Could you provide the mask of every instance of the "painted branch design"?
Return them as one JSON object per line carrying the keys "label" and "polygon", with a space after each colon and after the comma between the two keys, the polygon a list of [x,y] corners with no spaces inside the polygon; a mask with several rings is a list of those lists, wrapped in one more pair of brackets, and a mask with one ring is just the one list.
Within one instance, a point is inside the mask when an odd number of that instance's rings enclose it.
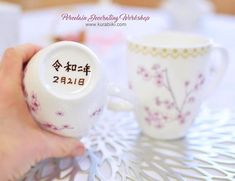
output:
{"label": "painted branch design", "polygon": [[29,105],[30,110],[35,113],[40,109],[40,104],[38,100],[37,95],[36,93],[32,92],[30,96],[30,100]]}
{"label": "painted branch design", "polygon": [[95,110],[90,116],[91,118],[94,117],[95,117],[101,114],[103,110],[103,106],[101,106]]}
{"label": "painted branch design", "polygon": [[[151,67],[151,70],[147,70],[144,66],[140,66],[137,71],[137,74],[142,77],[145,81],[149,81],[153,82],[158,89],[165,89],[169,95],[169,98],[164,100],[159,97],[155,97],[155,107],[154,111],[150,109],[150,107],[149,106],[145,106],[145,110],[147,115],[145,119],[148,123],[155,126],[159,128],[163,127],[166,122],[176,120],[181,124],[185,124],[186,118],[190,116],[191,112],[187,110],[187,106],[194,103],[195,102],[197,98],[195,94],[202,86],[205,82],[205,77],[200,73],[197,77],[195,82],[193,84],[193,82],[189,80],[185,80],[184,85],[185,92],[184,97],[182,102],[177,102],[176,96],[174,91],[173,91],[171,83],[169,79],[168,70],[165,68],[161,68],[160,64],[156,64]],[[168,111],[172,111],[174,112],[174,116],[169,118],[169,114],[165,113],[162,112],[164,111],[159,111],[160,108],[164,108]]]}
{"label": "painted branch design", "polygon": [[46,122],[47,123],[41,123],[41,125],[43,128],[52,130],[56,131],[60,131],[66,129],[74,129],[74,128],[68,125],[67,124],[60,127],[58,127],[50,123]]}

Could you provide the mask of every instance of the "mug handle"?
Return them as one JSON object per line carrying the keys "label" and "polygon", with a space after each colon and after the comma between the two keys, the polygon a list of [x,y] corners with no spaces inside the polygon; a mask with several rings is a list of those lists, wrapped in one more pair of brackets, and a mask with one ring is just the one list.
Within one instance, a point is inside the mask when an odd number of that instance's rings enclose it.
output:
{"label": "mug handle", "polygon": [[[108,94],[110,98],[108,101],[107,106],[107,108],[113,111],[134,111],[135,108],[137,104],[136,100],[137,100],[133,92],[127,88],[121,87],[112,83],[109,83],[108,88]],[[112,97],[122,99],[119,101],[114,101],[112,98]]]}
{"label": "mug handle", "polygon": [[[221,82],[227,68],[229,63],[229,56],[227,50],[225,48],[218,44],[213,44],[212,51],[211,49],[210,56],[212,52],[216,52],[216,51],[220,53],[221,54],[221,58],[218,60],[220,60],[220,64],[219,68],[213,71],[214,70],[210,70],[208,71],[212,71],[216,74],[215,75],[213,75],[217,77],[213,78],[210,86],[206,91],[204,95],[205,95],[205,97],[210,95],[213,90],[217,87],[220,82]],[[213,65],[212,66],[213,68]],[[211,66],[210,67],[211,69]]]}

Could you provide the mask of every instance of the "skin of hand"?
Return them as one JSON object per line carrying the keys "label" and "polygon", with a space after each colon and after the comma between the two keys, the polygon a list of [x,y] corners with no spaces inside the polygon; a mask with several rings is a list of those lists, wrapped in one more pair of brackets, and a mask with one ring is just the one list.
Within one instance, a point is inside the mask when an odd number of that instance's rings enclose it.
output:
{"label": "skin of hand", "polygon": [[25,100],[22,87],[23,69],[24,64],[41,48],[34,45],[28,44],[21,45],[14,48],[10,48],[6,50],[0,62],[0,136],[0,181],[13,181],[23,176],[31,167],[41,160],[52,157],[81,156],[85,150],[83,145],[76,139],[59,136],[48,132],[41,129],[34,120],[30,113]]}

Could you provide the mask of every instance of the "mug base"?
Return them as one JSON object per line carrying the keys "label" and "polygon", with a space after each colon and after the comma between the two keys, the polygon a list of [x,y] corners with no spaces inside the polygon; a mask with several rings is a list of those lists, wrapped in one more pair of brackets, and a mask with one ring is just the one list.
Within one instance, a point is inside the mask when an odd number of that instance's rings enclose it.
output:
{"label": "mug base", "polygon": [[169,141],[173,140],[171,141],[182,139],[184,139],[187,133],[187,132],[182,133],[174,135],[175,136],[169,135],[164,135],[152,134],[149,132],[142,130],[141,134],[142,133],[144,135],[157,140],[164,140]]}

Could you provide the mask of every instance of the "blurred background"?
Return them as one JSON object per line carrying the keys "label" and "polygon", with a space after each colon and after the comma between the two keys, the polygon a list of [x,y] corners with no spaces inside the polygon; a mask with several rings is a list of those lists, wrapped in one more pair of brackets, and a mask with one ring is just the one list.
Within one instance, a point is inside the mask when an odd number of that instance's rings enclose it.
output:
{"label": "blurred background", "polygon": [[[207,103],[212,107],[221,108],[235,108],[235,83],[233,78],[235,69],[235,0],[133,0],[53,0],[6,0],[0,2],[0,56],[7,47],[29,42],[45,46],[56,41],[69,40],[80,42],[85,44],[93,50],[104,63],[107,75],[111,81],[121,84],[127,84],[125,65],[126,40],[128,36],[137,34],[150,33],[155,33],[166,30],[176,30],[197,33],[211,38],[216,42],[222,45],[229,51],[230,59],[230,64],[223,82],[212,96],[208,99]],[[99,26],[89,25],[83,20],[65,20],[61,17],[64,13],[74,17],[81,16],[89,16],[93,14],[97,16],[118,16],[122,14],[150,17],[149,21],[127,21],[119,26]]]}
{"label": "blurred background", "polygon": [[[25,10],[30,10],[34,9],[52,7],[64,5],[71,5],[79,3],[97,3],[100,1],[96,0],[5,0],[5,2],[15,3],[21,6]],[[139,0],[116,0],[110,1],[112,0],[106,0],[108,1],[103,1],[105,2],[114,3],[127,6],[138,6],[152,8],[159,8],[161,5],[165,0],[145,0],[147,1]],[[211,3],[213,3],[216,12],[219,13],[231,14],[235,14],[235,0],[210,0]]]}

